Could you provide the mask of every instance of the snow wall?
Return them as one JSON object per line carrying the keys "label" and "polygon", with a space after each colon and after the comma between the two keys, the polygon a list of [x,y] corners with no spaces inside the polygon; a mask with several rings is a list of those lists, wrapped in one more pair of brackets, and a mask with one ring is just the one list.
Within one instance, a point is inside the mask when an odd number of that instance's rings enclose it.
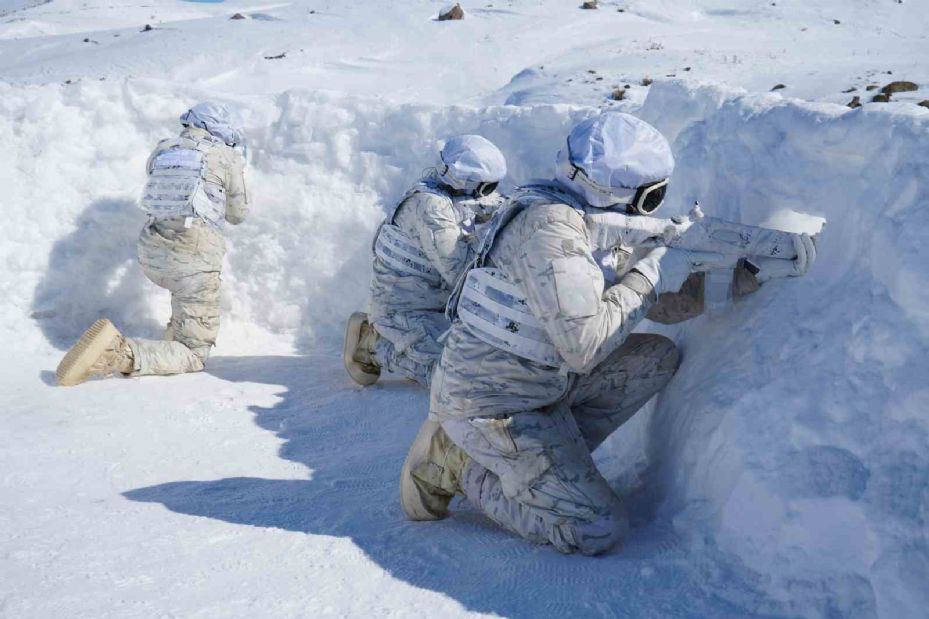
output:
{"label": "snow wall", "polygon": [[814,269],[802,280],[772,282],[724,315],[703,317],[683,327],[680,342],[685,355],[681,371],[657,405],[649,433],[650,451],[659,467],[667,512],[695,544],[711,543],[736,556],[759,575],[765,589],[786,602],[837,594],[847,601],[838,616],[866,615],[873,604],[884,617],[922,617],[929,604],[929,272],[929,113],[912,106],[870,106],[854,111],[833,105],[792,103],[775,95],[745,96],[708,87],[690,89],[671,83],[653,89],[641,113],[671,138],[678,161],[674,184],[678,204],[699,198],[707,211],[748,223],[795,224],[797,211],[824,217],[829,221],[818,243],[819,257]]}
{"label": "snow wall", "polygon": [[[929,607],[929,416],[929,234],[929,111],[895,104],[854,110],[672,82],[656,84],[639,113],[670,137],[678,162],[667,212],[682,211],[697,198],[708,212],[744,222],[803,228],[813,215],[828,219],[814,272],[801,280],[773,282],[729,311],[693,321],[673,330],[684,352],[684,364],[642,431],[656,508],[695,549],[709,547],[756,573],[758,586],[802,615],[812,607],[826,615],[911,617]],[[370,265],[370,241],[385,207],[432,162],[438,139],[456,132],[479,132],[497,142],[508,157],[514,182],[549,173],[551,160],[570,126],[595,110],[562,106],[470,108],[399,105],[326,93],[292,91],[273,97],[243,97],[252,152],[248,177],[254,213],[248,223],[227,229],[230,249],[224,274],[222,352],[254,352],[292,344],[301,352],[337,341],[346,315],[364,304]],[[7,121],[0,126],[0,184],[5,215],[0,253],[7,272],[1,282],[3,327],[13,347],[54,356],[99,315],[108,315],[129,334],[157,335],[168,314],[167,294],[147,282],[134,261],[135,238],[144,218],[133,204],[144,181],[144,161],[156,140],[174,132],[178,112],[207,93],[156,80],[18,88],[0,84],[0,107]]]}
{"label": "snow wall", "polygon": [[[282,336],[302,350],[328,338],[340,338],[346,315],[365,306],[371,257],[371,240],[385,209],[436,160],[441,138],[461,132],[482,133],[500,146],[511,163],[512,180],[521,181],[549,170],[553,154],[572,124],[593,111],[562,106],[470,108],[397,105],[324,93],[292,91],[273,97],[247,97],[233,101],[245,112],[252,160],[247,175],[252,214],[246,224],[226,227],[229,250],[223,277],[223,325],[218,346],[222,352],[253,352]],[[158,335],[168,317],[167,294],[148,282],[135,262],[135,241],[146,217],[134,205],[145,181],[144,164],[155,142],[179,130],[177,114],[210,94],[160,82],[139,80],[122,83],[83,82],[72,85],[17,88],[0,85],[0,110],[9,121],[0,126],[0,137],[7,146],[0,154],[0,184],[8,220],[0,253],[10,272],[2,283],[4,323],[20,340],[29,332],[27,346],[47,340],[61,349],[100,315],[107,315],[129,334]],[[46,337],[34,339],[35,329],[23,323],[30,316]]]}

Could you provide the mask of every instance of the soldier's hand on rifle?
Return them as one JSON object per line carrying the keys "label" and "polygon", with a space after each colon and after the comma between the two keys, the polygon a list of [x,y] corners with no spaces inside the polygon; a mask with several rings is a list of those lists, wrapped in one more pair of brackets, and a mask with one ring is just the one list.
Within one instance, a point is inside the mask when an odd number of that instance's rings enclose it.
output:
{"label": "soldier's hand on rifle", "polygon": [[732,257],[714,253],[663,247],[657,247],[635,263],[633,270],[637,271],[648,279],[657,294],[677,292],[691,273],[722,268],[733,268],[734,264]]}
{"label": "soldier's hand on rifle", "polygon": [[600,268],[607,288],[615,285],[628,270],[630,261],[633,259],[632,252],[628,249],[620,246],[616,246],[610,249],[596,249],[592,251],[592,255],[595,261]]}
{"label": "soldier's hand on rifle", "polygon": [[762,283],[771,279],[787,277],[799,277],[804,275],[808,272],[816,258],[816,249],[814,241],[809,234],[804,233],[794,237],[794,246],[797,256],[794,260],[784,260],[773,258],[759,258],[751,260],[760,269],[756,276],[757,280]]}
{"label": "soldier's hand on rifle", "polygon": [[613,249],[596,249],[592,251],[592,255],[603,275],[606,288],[614,285],[617,279],[616,264],[615,254]]}

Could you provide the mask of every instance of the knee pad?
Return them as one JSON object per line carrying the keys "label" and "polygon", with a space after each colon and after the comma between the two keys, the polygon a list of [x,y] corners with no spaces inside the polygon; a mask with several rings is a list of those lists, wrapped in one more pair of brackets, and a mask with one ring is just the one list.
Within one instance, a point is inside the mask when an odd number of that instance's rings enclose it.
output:
{"label": "knee pad", "polygon": [[589,556],[601,554],[609,550],[621,542],[628,532],[628,520],[625,514],[608,514],[589,522],[579,522],[561,525],[559,527],[567,543],[563,545],[553,540],[554,545],[563,552],[576,552]]}
{"label": "knee pad", "polygon": [[679,368],[681,360],[680,351],[674,342],[665,336],[657,335],[653,335],[655,339],[656,355],[658,359],[658,369],[674,372]]}
{"label": "knee pad", "polygon": [[680,353],[675,343],[670,339],[662,335],[650,333],[643,334],[631,334],[624,345],[620,350],[627,354],[631,354],[646,360],[649,365],[653,363],[658,370],[674,373],[680,364]]}

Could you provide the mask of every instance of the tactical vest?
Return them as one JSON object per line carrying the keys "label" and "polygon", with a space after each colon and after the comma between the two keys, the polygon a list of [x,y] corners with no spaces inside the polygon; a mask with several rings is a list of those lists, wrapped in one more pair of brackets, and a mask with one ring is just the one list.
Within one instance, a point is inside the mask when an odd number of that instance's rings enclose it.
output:
{"label": "tactical vest", "polygon": [[563,365],[563,360],[539,321],[531,312],[521,289],[507,279],[503,272],[487,265],[489,254],[498,235],[520,212],[533,205],[556,203],[565,204],[583,213],[585,207],[578,199],[557,187],[546,184],[533,184],[519,188],[511,198],[507,207],[497,212],[491,221],[475,258],[457,282],[446,309],[446,314],[451,322],[457,317],[474,336],[486,343],[518,356],[544,365],[557,367]]}
{"label": "tactical vest", "polygon": [[216,142],[206,140],[196,140],[181,137],[168,142],[167,149],[155,156],[139,207],[154,219],[181,217],[198,217],[215,226],[221,226],[225,218],[226,201],[224,188],[206,180],[208,154]]}
{"label": "tactical vest", "polygon": [[472,227],[473,210],[468,205],[469,200],[452,197],[431,181],[423,181],[414,186],[396,203],[380,226],[375,236],[373,247],[374,254],[386,265],[399,273],[419,277],[436,286],[441,285],[442,277],[418,243],[394,223],[398,210],[413,196],[420,193],[429,193],[451,202],[463,231],[470,232]]}

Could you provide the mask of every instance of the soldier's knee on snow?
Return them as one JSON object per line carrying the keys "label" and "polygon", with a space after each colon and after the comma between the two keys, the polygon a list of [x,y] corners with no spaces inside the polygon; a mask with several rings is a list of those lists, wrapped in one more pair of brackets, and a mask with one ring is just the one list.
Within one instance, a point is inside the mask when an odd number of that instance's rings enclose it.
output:
{"label": "soldier's knee on snow", "polygon": [[572,553],[576,552],[588,556],[598,555],[608,551],[621,542],[628,532],[628,521],[625,514],[609,514],[590,522],[581,522],[562,525],[559,527],[563,536],[562,541],[568,543],[562,544],[555,542],[555,546],[562,552]]}
{"label": "soldier's knee on snow", "polygon": [[201,361],[201,365],[205,364],[210,355],[212,347],[210,346],[202,346],[198,347],[193,347],[189,350]]}
{"label": "soldier's knee on snow", "polygon": [[628,338],[624,349],[620,349],[620,354],[631,354],[643,360],[643,365],[652,370],[656,370],[660,373],[666,373],[670,376],[675,373],[680,364],[681,358],[679,350],[672,340],[662,335],[649,333],[633,334]]}
{"label": "soldier's knee on snow", "polygon": [[658,369],[675,372],[680,365],[681,357],[679,349],[674,342],[667,337],[655,334],[651,334],[654,339],[655,337],[656,356],[658,360]]}

